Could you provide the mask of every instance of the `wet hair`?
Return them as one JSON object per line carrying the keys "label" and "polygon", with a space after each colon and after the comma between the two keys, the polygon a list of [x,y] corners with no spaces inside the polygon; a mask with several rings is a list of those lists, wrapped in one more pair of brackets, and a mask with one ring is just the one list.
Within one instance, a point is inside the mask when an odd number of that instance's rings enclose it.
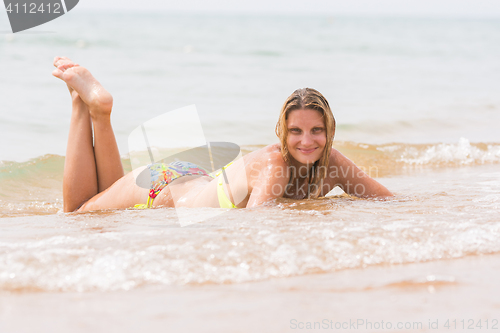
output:
{"label": "wet hair", "polygon": [[[326,131],[326,144],[321,158],[313,164],[312,171],[309,176],[308,198],[317,198],[321,192],[321,185],[327,174],[330,154],[336,126],[336,123],[328,102],[324,96],[316,90],[311,88],[303,88],[294,91],[286,100],[281,110],[275,131],[281,143],[281,151],[284,161],[290,166],[292,157],[288,149],[287,142],[288,134],[287,119],[290,112],[297,110],[306,109],[319,111],[322,115]],[[297,179],[297,172],[292,172],[289,182],[289,184],[293,184]],[[313,186],[313,191],[310,190]]]}

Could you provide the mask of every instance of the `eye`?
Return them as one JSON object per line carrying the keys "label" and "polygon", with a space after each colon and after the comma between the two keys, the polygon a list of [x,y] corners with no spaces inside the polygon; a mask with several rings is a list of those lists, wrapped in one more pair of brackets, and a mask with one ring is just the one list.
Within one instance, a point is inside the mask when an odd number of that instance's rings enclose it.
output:
{"label": "eye", "polygon": [[293,128],[289,129],[289,132],[295,134],[300,134],[301,132],[302,131],[298,128]]}
{"label": "eye", "polygon": [[318,127],[314,127],[316,128],[313,128],[312,132],[315,133],[320,133],[324,131],[324,128]]}

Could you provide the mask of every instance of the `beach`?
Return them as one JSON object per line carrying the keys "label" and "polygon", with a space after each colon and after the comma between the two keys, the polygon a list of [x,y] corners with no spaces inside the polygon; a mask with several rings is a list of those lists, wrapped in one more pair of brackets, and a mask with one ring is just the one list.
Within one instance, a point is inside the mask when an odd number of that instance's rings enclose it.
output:
{"label": "beach", "polygon": [[[470,331],[494,331],[499,328],[500,224],[500,138],[498,128],[500,121],[500,43],[500,21],[496,19],[414,18],[395,17],[381,18],[292,15],[251,15],[91,12],[75,11],[30,32],[0,35],[0,332],[77,332],[100,331],[202,332],[377,331]],[[213,215],[213,209],[110,210],[85,213],[62,213],[62,179],[71,103],[65,83],[51,76],[53,56],[67,56],[89,69],[114,96],[113,124],[126,173],[132,170],[127,136],[145,121],[188,105],[196,105],[206,141],[223,141],[238,144],[243,155],[277,142],[274,129],[282,103],[296,88],[313,87],[323,93],[329,101],[338,124],[333,146],[395,194],[391,200],[364,200],[348,196],[338,189],[316,200],[279,199],[258,208],[221,211],[212,219],[181,226],[178,215],[197,217]],[[175,151],[191,148],[170,142],[159,148]],[[1,31],[10,30],[6,19],[0,21]]]}
{"label": "beach", "polygon": [[261,332],[320,331],[383,331],[406,332],[412,331],[435,332],[451,331],[460,332],[471,330],[496,331],[498,324],[498,298],[490,292],[495,290],[500,272],[499,255],[490,255],[406,265],[380,266],[284,279],[272,279],[264,282],[218,285],[181,286],[166,288],[145,288],[128,292],[54,293],[33,294],[27,293],[3,295],[0,304],[2,315],[2,330],[8,332],[32,332],[41,326],[48,331],[64,331],[70,329],[74,332],[103,331],[132,332],[145,330],[153,332]]}

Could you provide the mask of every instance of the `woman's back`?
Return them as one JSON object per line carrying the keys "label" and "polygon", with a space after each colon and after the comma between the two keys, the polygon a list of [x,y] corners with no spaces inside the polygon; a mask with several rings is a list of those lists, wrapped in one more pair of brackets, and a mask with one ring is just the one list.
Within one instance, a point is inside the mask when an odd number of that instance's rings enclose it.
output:
{"label": "woman's back", "polygon": [[[262,179],[267,177],[272,169],[275,177],[287,177],[287,166],[282,157],[279,144],[273,144],[245,155],[239,160],[234,161],[228,166],[224,170],[226,177],[221,172],[208,184],[201,190],[190,207],[220,207],[220,193],[218,187],[221,186],[226,197],[239,208],[246,208],[251,198],[255,200],[256,194],[254,191],[262,181]],[[281,169],[280,173],[275,172]]]}

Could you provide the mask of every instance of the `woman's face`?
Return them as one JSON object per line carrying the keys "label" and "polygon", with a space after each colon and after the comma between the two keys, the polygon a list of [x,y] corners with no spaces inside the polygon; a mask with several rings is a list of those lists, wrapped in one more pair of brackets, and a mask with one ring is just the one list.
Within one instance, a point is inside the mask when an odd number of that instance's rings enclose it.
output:
{"label": "woman's face", "polygon": [[316,110],[305,109],[291,111],[288,115],[287,124],[288,132],[287,143],[290,154],[296,161],[302,164],[312,164],[321,158],[326,144],[326,129],[323,118],[322,113]]}

